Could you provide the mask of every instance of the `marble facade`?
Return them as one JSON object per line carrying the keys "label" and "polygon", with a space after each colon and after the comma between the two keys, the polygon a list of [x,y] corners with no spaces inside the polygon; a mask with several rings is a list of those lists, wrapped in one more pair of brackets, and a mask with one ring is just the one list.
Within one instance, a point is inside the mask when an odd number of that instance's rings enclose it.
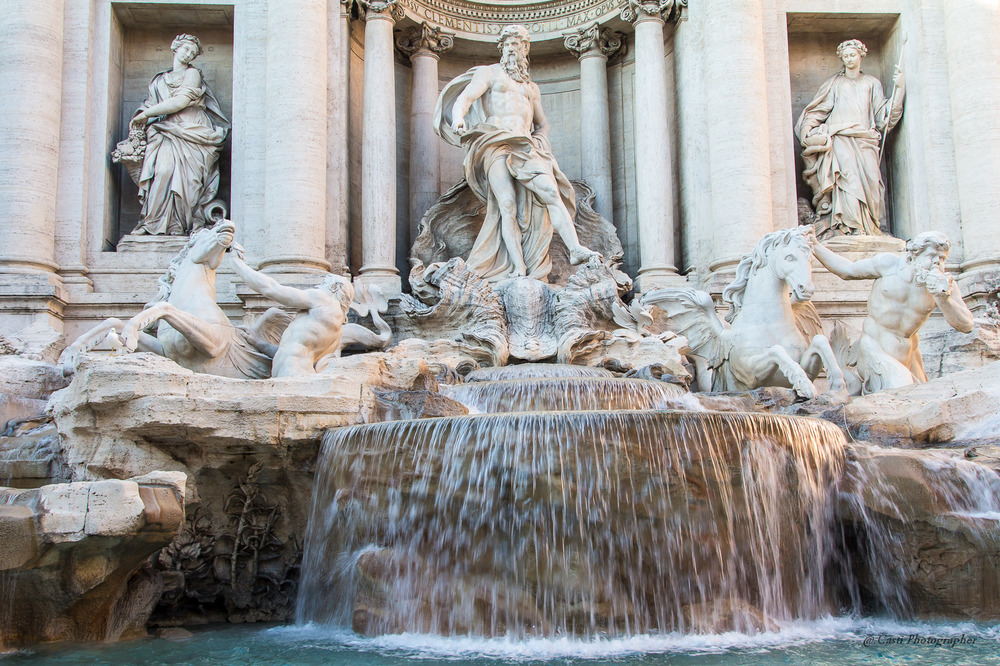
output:
{"label": "marble facade", "polygon": [[[1,84],[10,95],[0,114],[0,327],[12,331],[41,320],[72,338],[108,317],[128,317],[139,310],[178,248],[179,239],[153,238],[122,244],[139,211],[127,175],[108,160],[152,75],[169,64],[169,40],[182,31],[199,35],[206,47],[198,62],[234,124],[222,157],[222,188],[243,244],[265,272],[284,284],[311,287],[322,270],[348,274],[390,293],[408,289],[404,279],[420,216],[462,176],[462,151],[433,136],[429,121],[438,92],[446,82],[473,66],[496,61],[495,38],[503,24],[523,23],[532,35],[531,65],[550,123],[553,152],[569,179],[585,179],[597,194],[595,209],[614,223],[625,252],[623,268],[641,290],[688,285],[718,295],[733,276],[739,258],[765,234],[797,223],[799,197],[810,198],[792,128],[794,119],[839,64],[834,49],[843,39],[859,38],[870,47],[862,68],[890,89],[893,65],[900,60],[907,77],[907,108],[887,145],[884,165],[890,230],[899,239],[937,228],[953,239],[947,266],[977,317],[1000,288],[1000,188],[1000,120],[994,111],[1000,99],[1000,6],[975,0],[597,0],[487,3],[434,0],[196,0],[167,4],[155,1],[53,0],[43,3],[14,3],[0,20]],[[825,318],[860,322],[870,285],[847,286],[817,267],[816,306]],[[223,266],[217,284],[221,307],[233,321],[253,319],[269,305]]]}

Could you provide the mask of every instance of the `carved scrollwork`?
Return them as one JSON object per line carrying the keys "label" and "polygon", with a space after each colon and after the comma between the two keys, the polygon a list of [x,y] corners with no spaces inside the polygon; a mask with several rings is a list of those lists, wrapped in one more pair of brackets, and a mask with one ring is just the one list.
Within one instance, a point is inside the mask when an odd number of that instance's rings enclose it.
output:
{"label": "carved scrollwork", "polygon": [[583,27],[564,33],[564,46],[579,58],[588,53],[598,52],[606,57],[610,58],[620,51],[624,53],[625,35],[607,28],[602,28],[596,22],[588,26]]}
{"label": "carved scrollwork", "polygon": [[352,16],[366,20],[376,15],[389,17],[394,21],[402,20],[405,16],[405,10],[398,0],[341,0],[351,7],[351,12]]}
{"label": "carved scrollwork", "polygon": [[396,45],[399,50],[409,57],[422,50],[437,54],[444,52],[452,48],[454,44],[454,33],[445,32],[440,27],[430,26],[426,21],[419,26],[413,26],[402,32],[397,36]]}
{"label": "carved scrollwork", "polygon": [[623,21],[634,22],[645,16],[657,17],[667,21],[676,21],[680,16],[682,8],[687,6],[687,0],[628,0],[627,4],[622,8],[620,15]]}

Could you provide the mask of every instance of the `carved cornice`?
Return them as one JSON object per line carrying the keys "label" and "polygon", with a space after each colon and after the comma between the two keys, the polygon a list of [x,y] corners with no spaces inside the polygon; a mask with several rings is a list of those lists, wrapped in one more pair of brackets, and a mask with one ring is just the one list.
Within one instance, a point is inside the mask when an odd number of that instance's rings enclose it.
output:
{"label": "carved cornice", "polygon": [[600,54],[609,59],[620,51],[624,52],[625,40],[625,34],[606,28],[602,28],[596,22],[588,26],[564,33],[564,46],[579,58],[592,54]]}
{"label": "carved cornice", "polygon": [[440,27],[430,26],[426,21],[419,26],[410,27],[397,36],[396,43],[397,48],[408,57],[422,51],[438,54],[453,48],[454,42],[454,33],[445,32]]}
{"label": "carved cornice", "polygon": [[458,38],[485,42],[494,41],[506,25],[515,24],[523,25],[529,30],[533,42],[540,40],[561,39],[563,32],[598,20],[603,22],[619,14],[623,0],[498,0],[491,2],[480,0],[399,0],[406,10],[409,17],[455,32]]}
{"label": "carved cornice", "polygon": [[635,22],[646,17],[652,17],[659,18],[665,21],[676,21],[680,16],[683,7],[687,6],[687,0],[627,0],[627,4],[622,8],[620,16],[624,21]]}
{"label": "carved cornice", "polygon": [[342,0],[350,9],[351,17],[363,20],[368,20],[372,18],[388,18],[394,21],[399,21],[405,17],[405,10],[399,0]]}

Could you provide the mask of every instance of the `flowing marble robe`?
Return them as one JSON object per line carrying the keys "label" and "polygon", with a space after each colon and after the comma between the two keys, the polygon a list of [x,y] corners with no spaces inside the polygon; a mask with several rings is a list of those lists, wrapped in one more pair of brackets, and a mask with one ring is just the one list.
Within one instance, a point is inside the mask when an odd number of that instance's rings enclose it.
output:
{"label": "flowing marble robe", "polygon": [[[503,233],[519,239],[528,276],[544,282],[551,269],[549,248],[553,235],[553,228],[546,208],[539,204],[523,184],[543,173],[552,176],[557,184],[561,198],[573,220],[576,213],[575,194],[571,183],[559,168],[546,138],[538,134],[527,136],[496,127],[486,122],[488,115],[481,97],[475,101],[466,116],[467,132],[459,136],[452,129],[452,110],[457,99],[481,67],[474,67],[448,84],[439,97],[435,113],[434,124],[437,133],[449,143],[465,148],[464,175],[471,189],[487,206],[484,221],[466,263],[471,270],[487,281],[497,282],[514,276],[513,266],[503,242]],[[496,199],[489,187],[488,170],[497,159],[503,159],[516,184],[517,200],[516,229],[502,229],[503,222]]]}
{"label": "flowing marble robe", "polygon": [[[795,126],[795,133],[803,148],[803,158],[806,168],[802,176],[814,190],[813,204],[818,209],[821,201],[829,194],[831,207],[830,211],[817,210],[822,216],[817,226],[817,233],[880,235],[880,223],[884,216],[884,184],[881,177],[879,148],[882,136],[893,128],[902,114],[901,100],[890,109],[880,81],[875,77],[862,73],[852,80],[841,72],[827,80],[800,116]],[[817,126],[821,131],[816,135],[808,135]]]}
{"label": "flowing marble robe", "polygon": [[215,199],[220,182],[219,155],[231,124],[224,116],[215,96],[202,77],[202,84],[198,89],[170,82],[169,71],[158,73],[150,82],[148,95],[139,112],[171,97],[184,96],[190,100],[188,106],[176,113],[161,117],[147,126],[147,146],[138,183],[142,218],[133,233],[185,235],[206,225],[205,207]]}

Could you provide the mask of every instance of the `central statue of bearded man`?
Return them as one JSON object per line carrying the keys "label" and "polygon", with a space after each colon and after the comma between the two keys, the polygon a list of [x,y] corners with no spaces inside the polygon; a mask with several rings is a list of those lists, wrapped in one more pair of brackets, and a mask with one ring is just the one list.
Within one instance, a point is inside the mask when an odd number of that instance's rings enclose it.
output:
{"label": "central statue of bearded man", "polygon": [[486,216],[466,263],[479,276],[491,282],[525,276],[545,281],[552,267],[549,251],[553,230],[558,233],[568,249],[571,263],[580,264],[599,254],[580,244],[574,224],[576,206],[573,186],[558,167],[547,138],[548,127],[541,104],[539,88],[530,78],[528,61],[529,33],[523,26],[511,25],[502,31],[497,44],[503,55],[499,64],[475,67],[447,84],[439,97],[434,119],[435,131],[448,142],[465,150],[464,171],[466,180],[477,197],[486,204]]}

